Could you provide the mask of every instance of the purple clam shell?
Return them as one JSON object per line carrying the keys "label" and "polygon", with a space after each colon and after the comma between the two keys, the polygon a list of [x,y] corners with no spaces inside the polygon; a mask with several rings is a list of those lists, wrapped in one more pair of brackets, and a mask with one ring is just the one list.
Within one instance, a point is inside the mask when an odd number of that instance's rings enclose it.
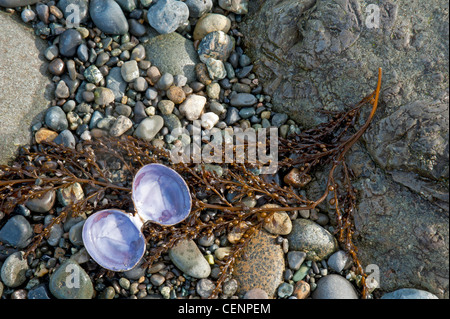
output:
{"label": "purple clam shell", "polygon": [[159,164],[150,164],[141,168],[135,176],[132,188],[132,198],[137,212],[142,219],[154,222],[161,225],[167,226],[176,224],[186,219],[190,212],[191,208],[191,197],[189,189],[183,178],[174,170],[166,166]]}
{"label": "purple clam shell", "polygon": [[131,216],[119,210],[111,209],[97,212],[89,217],[84,224],[82,235],[84,245],[91,257],[102,267],[114,271],[126,271],[132,269],[141,259],[145,251],[146,245],[145,240],[139,228],[133,222]]}

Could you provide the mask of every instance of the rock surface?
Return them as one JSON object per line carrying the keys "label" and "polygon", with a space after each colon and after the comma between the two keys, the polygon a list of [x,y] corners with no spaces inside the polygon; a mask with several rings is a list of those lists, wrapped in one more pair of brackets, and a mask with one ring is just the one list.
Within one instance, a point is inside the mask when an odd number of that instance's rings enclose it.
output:
{"label": "rock surface", "polygon": [[[31,143],[31,136],[30,127],[41,120],[49,104],[53,90],[53,86],[46,75],[47,64],[42,53],[46,47],[46,43],[33,35],[33,31],[14,18],[4,12],[0,12],[0,21],[2,52],[0,56],[0,137],[0,164],[5,164],[13,158],[19,145],[25,145]],[[2,5],[10,2],[2,1]]]}
{"label": "rock surface", "polygon": [[438,299],[438,297],[431,293],[426,291],[416,289],[404,288],[403,288],[390,293],[385,294],[380,298],[383,299]]}
{"label": "rock surface", "polygon": [[[243,33],[253,35],[245,39],[247,52],[255,62],[254,71],[262,82],[267,93],[271,94],[275,110],[287,113],[306,128],[327,120],[317,113],[317,109],[340,110],[356,103],[374,89],[378,66],[384,69],[382,93],[378,113],[368,132],[363,137],[367,148],[356,148],[347,156],[349,165],[356,174],[355,186],[361,190],[355,217],[359,255],[364,265],[377,264],[381,271],[381,290],[390,291],[404,287],[413,287],[429,291],[442,298],[449,296],[448,268],[449,264],[448,196],[449,156],[448,138],[449,126],[448,121],[449,19],[441,8],[448,8],[448,3],[443,0],[426,3],[416,0],[410,1],[407,7],[391,0],[381,2],[379,28],[371,28],[366,7],[373,2],[362,0],[346,0],[339,2],[328,0],[295,0],[269,1],[258,0],[249,2],[249,12],[241,29]],[[325,185],[309,186],[308,194],[314,198]]]}

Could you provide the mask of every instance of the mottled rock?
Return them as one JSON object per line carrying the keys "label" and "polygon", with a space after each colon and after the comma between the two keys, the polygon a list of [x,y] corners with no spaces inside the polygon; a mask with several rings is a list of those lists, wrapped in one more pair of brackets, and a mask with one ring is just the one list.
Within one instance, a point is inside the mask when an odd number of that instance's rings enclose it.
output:
{"label": "mottled rock", "polygon": [[[277,235],[288,235],[292,230],[292,223],[289,216],[286,212],[274,212],[271,217],[267,217],[264,223],[264,229],[270,233]],[[278,208],[281,206],[274,204],[266,204],[260,207],[264,208]]]}
{"label": "mottled rock", "polygon": [[0,271],[0,276],[3,283],[7,286],[13,288],[18,287],[26,281],[26,272],[29,268],[26,258],[24,258],[24,252],[15,252],[8,257],[3,264]]}
{"label": "mottled rock", "polygon": [[182,240],[169,250],[169,256],[171,260],[180,270],[184,272],[190,276],[201,279],[206,278],[210,275],[211,271],[211,267],[201,253],[194,241],[190,240]]}
{"label": "mottled rock", "polygon": [[335,238],[324,228],[312,221],[305,219],[298,219],[293,222],[293,227],[291,232],[288,236],[290,250],[294,250],[303,251],[307,253],[306,259],[309,260],[319,261],[327,257],[337,249],[337,244]]}
{"label": "mottled rock", "polygon": [[217,60],[226,61],[234,49],[235,44],[234,39],[222,31],[214,31],[207,34],[201,41],[199,45],[198,52],[201,62],[206,63],[207,58],[212,58]]}
{"label": "mottled rock", "polygon": [[220,7],[224,9],[225,10],[233,12],[237,14],[247,14],[248,12],[248,5],[249,1],[247,0],[219,0],[218,2]]}
{"label": "mottled rock", "polygon": [[52,294],[59,299],[91,299],[93,295],[94,291],[93,285],[87,273],[77,263],[72,260],[68,260],[61,265],[50,277],[49,287]]}
{"label": "mottled rock", "polygon": [[186,3],[180,1],[170,0],[159,0],[155,5],[151,6],[148,12],[148,20],[151,26],[157,31],[161,34],[166,34],[171,33],[175,31],[180,27],[186,25],[189,17],[189,9]]}
{"label": "mottled rock", "polygon": [[237,260],[234,268],[233,277],[238,281],[238,293],[244,293],[255,288],[260,288],[264,290],[270,298],[274,296],[278,287],[282,282],[283,272],[285,267],[283,251],[279,245],[275,243],[274,236],[269,235],[265,231],[261,231],[253,237],[245,248],[242,256],[246,256],[246,258],[242,257]]}

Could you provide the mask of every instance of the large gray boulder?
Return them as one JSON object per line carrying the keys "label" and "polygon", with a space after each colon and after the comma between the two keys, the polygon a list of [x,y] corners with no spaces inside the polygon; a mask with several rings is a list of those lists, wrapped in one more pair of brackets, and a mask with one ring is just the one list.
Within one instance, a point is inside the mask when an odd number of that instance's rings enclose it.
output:
{"label": "large gray boulder", "polygon": [[0,11],[0,34],[2,52],[0,58],[0,164],[5,164],[14,158],[19,145],[25,145],[32,142],[32,137],[30,127],[35,123],[42,120],[44,111],[48,106],[51,98],[52,86],[50,80],[45,74],[47,67],[42,53],[46,47],[45,42],[33,35],[33,30],[27,27],[15,17]]}
{"label": "large gray boulder", "polygon": [[[382,67],[384,71],[383,84],[379,109],[371,126],[362,139],[347,156],[347,163],[355,174],[354,185],[359,191],[357,211],[355,215],[356,232],[355,239],[363,265],[375,264],[380,267],[380,289],[387,292],[408,286],[429,291],[441,298],[449,296],[449,190],[448,186],[449,134],[448,98],[449,94],[449,39],[448,2],[443,0],[426,1],[412,0],[407,5],[395,0],[372,1],[360,0],[256,0],[250,2],[249,14],[245,16],[243,30],[247,52],[255,62],[255,71],[265,87],[266,92],[273,94],[274,109],[291,114],[305,129],[326,120],[317,110],[344,110],[372,92],[376,84],[377,68]],[[318,173],[308,190],[310,197],[315,198],[324,190],[325,173]],[[379,10],[380,18],[378,27],[373,29],[373,6],[374,2]],[[363,112],[363,119],[369,114]],[[327,210],[326,204],[320,207]]]}

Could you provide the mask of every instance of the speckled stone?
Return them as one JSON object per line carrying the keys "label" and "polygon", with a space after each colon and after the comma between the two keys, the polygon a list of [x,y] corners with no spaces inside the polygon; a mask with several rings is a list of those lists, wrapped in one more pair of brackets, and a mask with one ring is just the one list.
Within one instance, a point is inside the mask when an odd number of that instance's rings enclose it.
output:
{"label": "speckled stone", "polygon": [[68,260],[61,265],[50,277],[49,287],[52,294],[59,299],[91,299],[94,292],[93,285],[87,273],[77,263],[72,260]]}
{"label": "speckled stone", "polygon": [[253,237],[245,248],[242,256],[246,256],[246,258],[240,257],[236,262],[233,274],[238,283],[238,293],[242,294],[254,288],[261,288],[266,292],[269,297],[273,298],[279,285],[283,282],[283,272],[285,268],[284,254],[280,246],[275,241],[275,236],[270,235],[264,231],[261,231]]}
{"label": "speckled stone", "polygon": [[429,292],[423,290],[408,288],[404,288],[388,293],[384,294],[381,298],[382,299],[439,299],[437,296]]}
{"label": "speckled stone", "polygon": [[173,263],[181,270],[190,276],[201,279],[206,278],[210,275],[211,271],[211,267],[210,266],[193,240],[184,240],[179,242],[169,250],[169,256]]}
{"label": "speckled stone", "polygon": [[305,219],[296,219],[293,223],[293,228],[291,232],[288,236],[290,250],[294,250],[303,251],[307,253],[306,259],[309,260],[319,261],[327,257],[337,250],[337,243],[335,238],[324,228],[312,221]]}

